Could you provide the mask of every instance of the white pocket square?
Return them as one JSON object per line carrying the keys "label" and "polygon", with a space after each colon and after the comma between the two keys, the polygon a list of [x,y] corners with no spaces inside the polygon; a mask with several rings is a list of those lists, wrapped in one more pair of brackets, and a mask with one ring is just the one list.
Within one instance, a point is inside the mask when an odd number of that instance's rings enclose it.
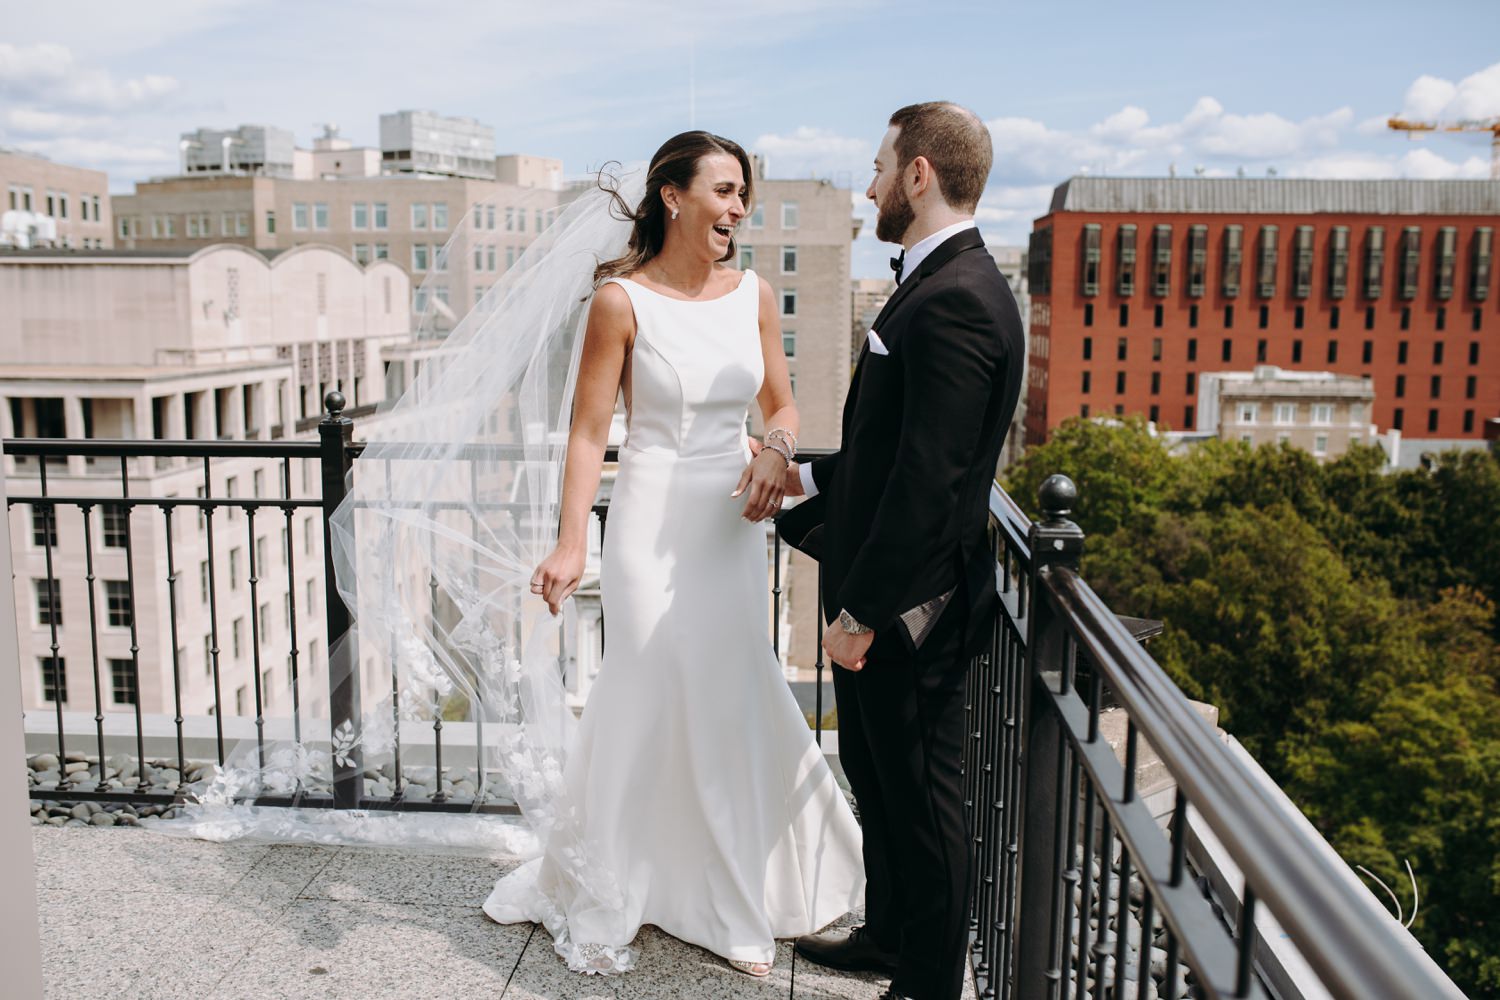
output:
{"label": "white pocket square", "polygon": [[875,330],[873,328],[868,331],[867,336],[868,344],[871,352],[878,355],[888,355],[889,351]]}

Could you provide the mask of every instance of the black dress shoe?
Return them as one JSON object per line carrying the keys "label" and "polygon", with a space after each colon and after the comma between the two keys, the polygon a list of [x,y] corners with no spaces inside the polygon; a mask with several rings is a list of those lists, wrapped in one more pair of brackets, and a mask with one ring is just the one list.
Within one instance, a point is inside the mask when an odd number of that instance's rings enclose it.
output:
{"label": "black dress shoe", "polygon": [[846,931],[838,930],[798,938],[793,946],[796,954],[807,960],[826,967],[842,971],[870,971],[892,974],[896,971],[899,956],[895,952],[882,950],[865,932],[862,924]]}

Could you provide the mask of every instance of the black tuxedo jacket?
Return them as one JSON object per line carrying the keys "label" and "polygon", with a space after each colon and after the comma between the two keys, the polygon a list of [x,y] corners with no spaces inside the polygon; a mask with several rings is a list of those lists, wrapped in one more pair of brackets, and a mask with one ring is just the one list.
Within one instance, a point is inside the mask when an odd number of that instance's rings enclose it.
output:
{"label": "black tuxedo jacket", "polygon": [[[819,494],[782,515],[780,529],[785,540],[822,561],[824,611],[831,621],[842,608],[877,632],[871,662],[902,648],[910,655],[927,642],[951,649],[952,630],[961,628],[964,652],[971,654],[981,646],[996,607],[994,558],[987,540],[988,500],[1000,452],[1020,392],[1025,350],[1021,319],[1013,294],[974,228],[945,239],[900,284],[873,326],[888,353],[872,352],[867,337],[845,403],[840,451],[811,463]],[[914,641],[901,615],[953,591],[932,631]],[[941,631],[949,641],[935,644]]]}

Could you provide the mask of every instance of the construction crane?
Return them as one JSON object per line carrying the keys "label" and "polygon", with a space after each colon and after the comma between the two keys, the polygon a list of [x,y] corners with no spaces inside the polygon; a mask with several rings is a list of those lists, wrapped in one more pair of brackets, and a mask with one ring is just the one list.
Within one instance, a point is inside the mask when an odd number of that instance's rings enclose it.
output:
{"label": "construction crane", "polygon": [[1407,132],[1409,136],[1414,138],[1420,133],[1441,131],[1446,132],[1491,132],[1491,154],[1490,177],[1494,180],[1500,180],[1500,117],[1481,119],[1463,119],[1447,122],[1435,122],[1413,121],[1397,117],[1392,117],[1387,120],[1388,129]]}

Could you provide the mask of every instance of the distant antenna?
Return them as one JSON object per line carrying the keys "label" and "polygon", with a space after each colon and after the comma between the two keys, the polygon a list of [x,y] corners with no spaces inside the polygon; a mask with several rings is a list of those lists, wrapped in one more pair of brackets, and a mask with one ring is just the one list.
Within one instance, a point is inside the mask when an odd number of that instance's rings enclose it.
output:
{"label": "distant antenna", "polygon": [[1194,166],[1194,175],[1198,177],[1204,176],[1206,167],[1200,164]]}
{"label": "distant antenna", "polygon": [[1245,176],[1245,168],[1241,165],[1236,168],[1236,177],[1243,179]]}
{"label": "distant antenna", "polygon": [[1267,166],[1267,176],[1273,178],[1278,176],[1278,172],[1275,166]]}
{"label": "distant antenna", "polygon": [[1168,175],[1171,179],[1176,177],[1176,166],[1174,161],[1173,163],[1169,163]]}

